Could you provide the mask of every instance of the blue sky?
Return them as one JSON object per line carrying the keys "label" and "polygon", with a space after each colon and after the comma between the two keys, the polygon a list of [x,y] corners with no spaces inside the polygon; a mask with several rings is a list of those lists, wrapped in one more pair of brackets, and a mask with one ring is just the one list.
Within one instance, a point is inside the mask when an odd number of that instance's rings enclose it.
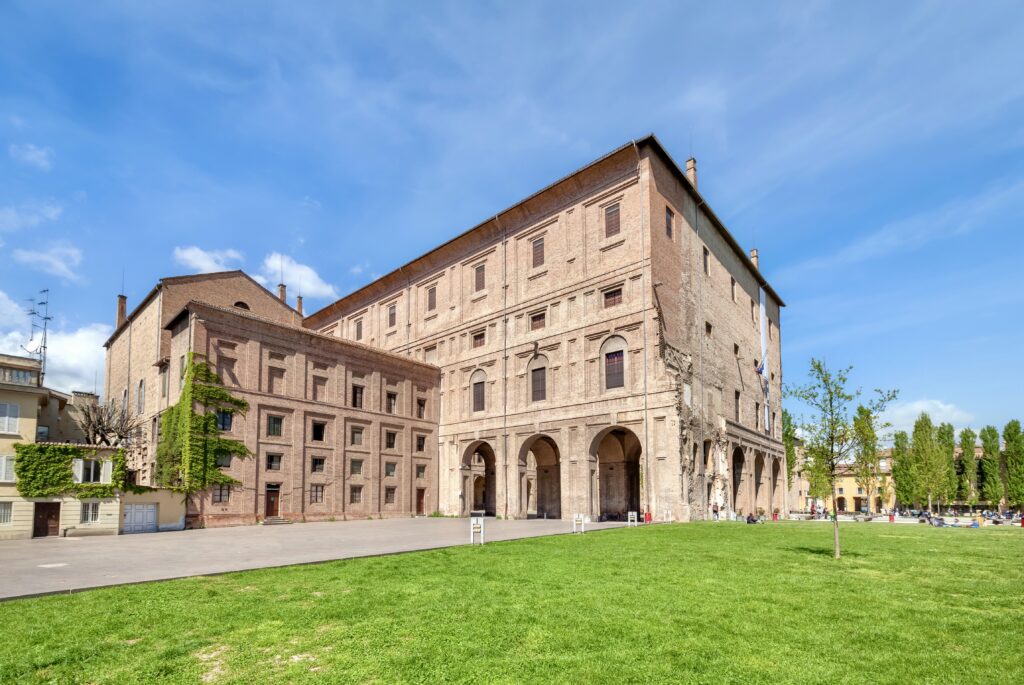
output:
{"label": "blue sky", "polygon": [[292,292],[302,291],[310,311],[390,270],[624,142],[653,131],[677,159],[697,155],[701,190],[743,246],[760,248],[762,269],[787,303],[782,326],[786,383],[800,382],[812,354],[837,365],[852,364],[857,385],[901,389],[892,420],[903,426],[922,408],[959,426],[1003,422],[1024,412],[1019,356],[1024,343],[1024,5],[1015,2],[835,3],[375,3],[346,7],[339,3],[65,3],[5,2],[0,18],[0,350],[16,351],[29,332],[22,301],[49,286],[54,323],[49,380],[58,387],[91,389],[122,283],[133,307],[161,276],[238,266],[275,284],[282,260]]}

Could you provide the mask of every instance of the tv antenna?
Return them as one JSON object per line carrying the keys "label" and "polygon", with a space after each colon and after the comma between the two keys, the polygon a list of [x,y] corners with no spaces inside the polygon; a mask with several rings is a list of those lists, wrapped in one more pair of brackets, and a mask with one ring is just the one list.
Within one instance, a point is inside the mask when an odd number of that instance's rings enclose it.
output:
{"label": "tv antenna", "polygon": [[[46,367],[48,324],[52,319],[48,312],[49,288],[39,291],[38,298],[28,298],[31,306],[27,313],[31,318],[31,327],[30,338],[27,344],[21,346],[24,351],[40,362],[40,385],[43,385]],[[41,333],[40,341],[33,347],[29,348],[35,340],[37,331]]]}

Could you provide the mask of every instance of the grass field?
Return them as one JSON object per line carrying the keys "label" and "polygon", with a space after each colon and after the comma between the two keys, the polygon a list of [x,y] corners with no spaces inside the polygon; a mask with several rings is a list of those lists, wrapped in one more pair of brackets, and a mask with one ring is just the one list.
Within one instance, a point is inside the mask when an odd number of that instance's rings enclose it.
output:
{"label": "grass field", "polygon": [[837,563],[831,557],[831,527],[813,522],[757,526],[706,523],[627,529],[511,542],[156,583],[1,603],[0,620],[5,637],[0,654],[0,683],[301,682],[623,682],[723,682],[1024,683],[1024,532],[1019,529],[952,530],[910,525],[849,524],[843,527],[845,557]]}

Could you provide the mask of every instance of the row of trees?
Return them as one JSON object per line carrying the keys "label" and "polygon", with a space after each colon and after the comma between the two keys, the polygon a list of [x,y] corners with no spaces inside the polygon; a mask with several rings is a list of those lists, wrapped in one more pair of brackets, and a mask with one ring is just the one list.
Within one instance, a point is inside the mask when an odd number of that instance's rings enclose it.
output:
{"label": "row of trees", "polygon": [[[999,431],[993,426],[985,426],[978,435],[969,428],[961,430],[958,437],[952,424],[945,423],[935,426],[928,413],[922,413],[916,421],[911,435],[899,430],[893,437],[892,468],[896,497],[904,505],[926,505],[930,510],[955,501],[972,506],[982,502],[994,507],[1006,502],[1011,506],[1024,509],[1024,437],[1019,420],[1008,421],[1002,433],[1003,445],[1001,450]],[[982,451],[981,459],[976,458],[974,449],[980,436]],[[956,454],[957,444],[961,454]]]}

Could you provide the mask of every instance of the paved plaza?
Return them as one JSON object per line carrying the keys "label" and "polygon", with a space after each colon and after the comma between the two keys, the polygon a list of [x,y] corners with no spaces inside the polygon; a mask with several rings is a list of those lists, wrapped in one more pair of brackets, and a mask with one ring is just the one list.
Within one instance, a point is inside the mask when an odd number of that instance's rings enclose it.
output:
{"label": "paved plaza", "polygon": [[[219,528],[150,534],[69,538],[46,538],[0,542],[0,563],[5,571],[6,581],[0,588],[0,599],[63,592],[114,585],[404,552],[469,544],[469,519],[418,518]],[[572,520],[498,520],[487,518],[484,531],[488,542],[570,533]],[[622,523],[588,523],[588,531],[620,527]]]}

